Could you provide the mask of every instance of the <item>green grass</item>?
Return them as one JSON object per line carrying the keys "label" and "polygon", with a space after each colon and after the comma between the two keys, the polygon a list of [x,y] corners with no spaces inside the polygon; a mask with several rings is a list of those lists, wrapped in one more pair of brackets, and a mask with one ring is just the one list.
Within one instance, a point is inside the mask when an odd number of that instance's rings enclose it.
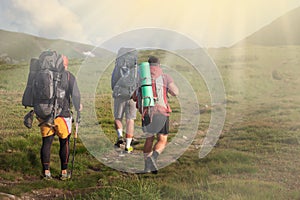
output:
{"label": "green grass", "polygon": [[[175,161],[159,171],[158,175],[148,174],[132,174],[117,171],[103,164],[93,157],[92,152],[88,151],[79,137],[77,145],[73,177],[71,181],[63,182],[58,180],[60,169],[58,152],[59,146],[58,137],[55,138],[51,151],[51,170],[55,178],[48,182],[40,179],[41,172],[40,155],[41,137],[35,120],[32,130],[25,128],[22,121],[24,116],[29,110],[24,108],[21,104],[22,93],[25,88],[28,74],[28,67],[26,63],[15,65],[0,65],[0,90],[0,192],[12,194],[21,197],[25,196],[40,199],[47,197],[63,199],[214,199],[299,199],[300,143],[299,101],[300,73],[299,67],[300,59],[298,47],[294,46],[278,47],[265,47],[253,46],[241,48],[209,50],[210,54],[214,59],[219,69],[223,79],[226,91],[226,119],[221,138],[211,152],[205,158],[199,159],[199,149],[209,125],[212,109],[217,109],[210,106],[210,97],[204,81],[198,76],[188,62],[168,52],[151,50],[141,52],[139,60],[145,60],[148,55],[162,55],[162,63],[166,62],[190,82],[196,92],[201,113],[197,134],[192,143],[182,156]],[[110,65],[103,74],[96,89],[95,104],[97,120],[97,126],[101,126],[107,138],[113,143],[117,137],[113,127],[113,118],[111,108],[110,74],[114,65]],[[171,117],[169,142],[175,136],[180,126],[179,122],[181,109],[178,99],[170,97],[170,103],[174,111]],[[71,60],[69,69],[76,74],[83,60]],[[136,147],[136,151],[142,151],[144,139],[140,138],[142,143]],[[274,79],[271,74],[275,70],[281,80]],[[83,109],[82,117],[90,117]],[[140,127],[140,115],[135,123]],[[104,141],[92,141],[98,144]],[[107,151],[103,146],[102,151]],[[73,144],[73,136],[70,143]]]}

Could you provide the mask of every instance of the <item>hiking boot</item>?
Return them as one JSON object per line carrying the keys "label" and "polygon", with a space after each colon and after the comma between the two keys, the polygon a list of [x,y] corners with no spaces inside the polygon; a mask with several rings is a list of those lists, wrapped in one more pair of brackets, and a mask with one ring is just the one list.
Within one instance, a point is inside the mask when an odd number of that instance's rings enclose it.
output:
{"label": "hiking boot", "polygon": [[125,152],[127,153],[131,153],[133,151],[133,147],[131,145],[129,148],[125,148]]}
{"label": "hiking boot", "polygon": [[147,173],[152,172],[150,173],[157,174],[158,172],[158,168],[156,162],[156,160],[151,156],[152,157],[147,157],[146,161],[145,162],[145,167],[144,172]]}
{"label": "hiking boot", "polygon": [[115,144],[115,148],[116,147],[120,148],[120,145],[124,144],[124,142],[123,137],[119,137],[116,142]]}
{"label": "hiking boot", "polygon": [[145,167],[143,173],[150,173],[151,171],[149,162],[146,160],[145,161]]}
{"label": "hiking boot", "polygon": [[44,180],[52,180],[52,178],[51,173],[47,173],[49,174],[44,174],[43,179]]}
{"label": "hiking boot", "polygon": [[65,173],[67,174],[61,174],[60,176],[60,180],[65,181],[65,180],[69,180],[71,177],[69,173]]}

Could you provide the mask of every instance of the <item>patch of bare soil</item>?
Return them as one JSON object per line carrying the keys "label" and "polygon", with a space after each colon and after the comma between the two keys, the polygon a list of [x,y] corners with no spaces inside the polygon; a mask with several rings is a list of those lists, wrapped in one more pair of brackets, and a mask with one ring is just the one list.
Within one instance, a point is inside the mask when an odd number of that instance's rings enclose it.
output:
{"label": "patch of bare soil", "polygon": [[69,191],[64,190],[55,188],[43,188],[45,189],[33,190],[30,192],[22,194],[23,195],[19,198],[22,200],[48,200],[60,198],[65,198],[69,196],[72,196],[72,193]]}
{"label": "patch of bare soil", "polygon": [[0,192],[0,199],[3,200],[50,200],[60,198],[65,198],[68,196],[72,196],[71,192],[69,191],[65,191],[61,189],[51,188],[43,188],[45,189],[33,190],[30,192],[25,193],[20,196],[12,195],[13,194],[4,193]]}

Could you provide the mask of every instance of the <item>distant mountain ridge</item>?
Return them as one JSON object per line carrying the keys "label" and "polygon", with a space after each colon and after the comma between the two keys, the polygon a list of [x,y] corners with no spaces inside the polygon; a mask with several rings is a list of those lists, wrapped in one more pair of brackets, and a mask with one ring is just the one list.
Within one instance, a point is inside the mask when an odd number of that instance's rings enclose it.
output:
{"label": "distant mountain ridge", "polygon": [[242,40],[234,45],[235,46],[249,44],[269,46],[282,45],[300,45],[300,28],[298,27],[300,23],[300,7],[298,7],[290,11],[282,16],[278,18],[268,25]]}
{"label": "distant mountain ridge", "polygon": [[113,54],[106,50],[98,48],[93,52],[94,46],[80,43],[72,42],[64,40],[56,39],[46,39],[23,33],[13,32],[4,30],[0,30],[0,57],[5,60],[22,61],[26,61],[33,57],[37,57],[41,52],[41,51],[49,49],[55,50],[60,53],[66,55],[71,58],[83,58],[90,54],[91,50],[95,56],[100,55],[108,55]]}
{"label": "distant mountain ridge", "polygon": [[[31,58],[39,55],[41,51],[48,49],[52,49],[64,54],[71,58],[83,58],[91,55],[105,56],[103,55],[111,56],[113,53],[107,50],[100,48],[95,48],[95,46],[79,43],[58,39],[47,39],[23,33],[13,32],[0,29],[0,61],[3,60],[8,62],[17,61],[27,61]],[[298,24],[300,24],[300,7],[298,7],[278,18],[268,25],[264,27],[242,40],[232,46],[251,45],[262,45],[266,46],[287,45],[300,45],[300,28],[298,28]]]}

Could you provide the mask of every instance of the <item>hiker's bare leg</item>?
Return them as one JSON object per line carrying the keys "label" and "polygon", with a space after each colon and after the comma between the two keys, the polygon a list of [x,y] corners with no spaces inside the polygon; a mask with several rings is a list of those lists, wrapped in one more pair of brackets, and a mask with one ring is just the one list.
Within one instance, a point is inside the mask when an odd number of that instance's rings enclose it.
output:
{"label": "hiker's bare leg", "polygon": [[134,133],[134,120],[132,119],[126,119],[126,138],[127,136],[127,135],[132,138]]}
{"label": "hiker's bare leg", "polygon": [[126,148],[129,148],[131,144],[134,133],[134,120],[132,119],[126,119]]}
{"label": "hiker's bare leg", "polygon": [[147,136],[144,146],[144,150],[143,150],[145,157],[150,156],[152,152],[152,148],[154,139],[154,135],[147,135]]}
{"label": "hiker's bare leg", "polygon": [[122,129],[123,127],[121,119],[115,119],[114,123],[116,131],[118,129]]}
{"label": "hiker's bare leg", "polygon": [[166,147],[168,134],[158,134],[157,137],[157,141],[155,145],[154,146],[153,151],[157,151],[160,154],[164,149]]}
{"label": "hiker's bare leg", "polygon": [[122,137],[123,136],[122,131],[123,133],[123,129],[122,120],[120,119],[115,119],[114,121],[115,129],[117,133],[118,137]]}

